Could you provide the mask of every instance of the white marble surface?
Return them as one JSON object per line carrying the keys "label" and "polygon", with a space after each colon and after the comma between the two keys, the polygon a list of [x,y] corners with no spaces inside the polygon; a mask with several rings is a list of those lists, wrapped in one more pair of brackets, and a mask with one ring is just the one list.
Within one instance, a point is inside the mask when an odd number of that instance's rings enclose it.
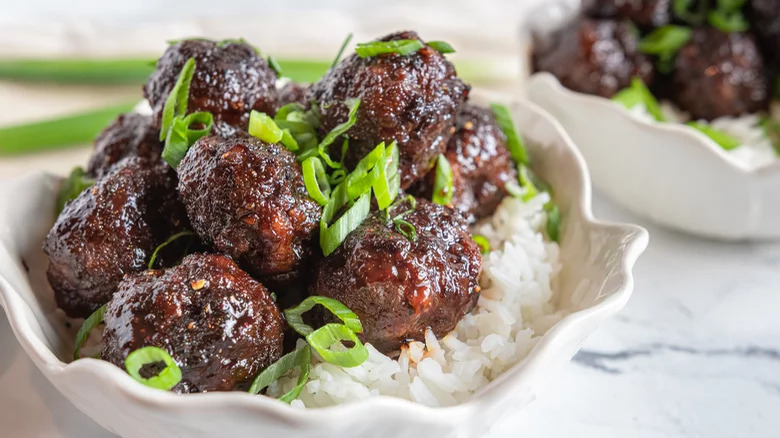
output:
{"label": "white marble surface", "polygon": [[[649,248],[636,267],[636,291],[624,312],[601,328],[585,345],[577,357],[528,408],[509,416],[491,430],[489,437],[526,437],[639,438],[674,437],[709,438],[778,437],[780,429],[780,244],[726,244],[690,238],[649,225],[651,239]],[[19,348],[4,316],[0,316],[0,437],[49,438],[96,438],[113,437],[78,411],[45,380]],[[596,217],[635,222],[639,220],[596,196],[595,209]]]}

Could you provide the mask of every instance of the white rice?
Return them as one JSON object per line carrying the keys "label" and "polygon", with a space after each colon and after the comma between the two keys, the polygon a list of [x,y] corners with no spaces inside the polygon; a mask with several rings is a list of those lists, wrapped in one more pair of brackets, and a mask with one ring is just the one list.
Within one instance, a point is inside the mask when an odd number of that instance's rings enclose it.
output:
{"label": "white rice", "polygon": [[[430,406],[449,406],[466,400],[476,391],[525,357],[543,334],[563,316],[554,309],[552,283],[560,267],[558,245],[545,240],[541,232],[546,219],[542,206],[549,198],[545,193],[525,203],[516,198],[507,197],[489,221],[476,225],[474,231],[487,237],[493,251],[483,257],[482,290],[477,307],[461,321],[454,331],[441,339],[437,339],[430,330],[426,333],[425,342],[413,342],[404,347],[397,358],[385,356],[368,344],[369,357],[365,363],[355,368],[343,368],[323,362],[314,354],[309,380],[298,399],[291,404],[298,407],[323,407],[379,395],[397,396]],[[269,387],[268,394],[277,397],[292,389],[297,380],[299,370],[294,370]]]}
{"label": "white rice", "polygon": [[[765,134],[760,125],[760,117],[757,113],[736,117],[721,117],[709,122],[702,120],[698,122],[708,124],[715,129],[722,131],[740,140],[743,144],[728,151],[730,157],[749,169],[756,169],[771,164],[780,158],[771,141]],[[691,120],[690,115],[682,111],[667,101],[660,104],[663,116],[671,122],[684,123]],[[629,110],[634,117],[647,122],[655,122],[654,118],[649,114],[643,104],[638,104]],[[780,118],[780,105],[774,104],[772,108],[772,117]]]}

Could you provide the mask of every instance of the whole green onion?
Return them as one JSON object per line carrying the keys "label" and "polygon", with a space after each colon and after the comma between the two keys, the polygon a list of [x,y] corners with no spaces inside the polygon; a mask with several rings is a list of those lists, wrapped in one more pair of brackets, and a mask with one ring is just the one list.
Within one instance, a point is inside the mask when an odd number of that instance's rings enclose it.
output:
{"label": "whole green onion", "polygon": [[86,340],[93,329],[103,322],[106,310],[106,305],[103,305],[90,315],[82,324],[77,333],[75,341],[74,355],[73,357],[75,361],[80,358],[80,350]]}
{"label": "whole green onion", "polygon": [[424,47],[423,43],[417,39],[402,39],[404,40],[378,41],[366,43],[358,43],[355,52],[362,58],[371,57],[383,54],[394,53],[403,56],[415,52]]}
{"label": "whole green onion", "polygon": [[[150,387],[165,390],[169,390],[178,384],[182,378],[182,374],[181,370],[169,353],[160,348],[152,346],[146,346],[130,353],[125,360],[125,368],[129,375],[139,382]],[[157,375],[147,378],[141,376],[140,371],[145,365],[151,365],[162,362],[166,365]]]}
{"label": "whole green onion", "polygon": [[332,298],[315,295],[308,297],[296,306],[283,312],[289,326],[304,337],[315,331],[303,321],[302,315],[310,310],[317,305],[323,306],[335,316],[343,322],[343,324],[355,333],[361,333],[363,329],[362,325],[357,315],[341,302]]}
{"label": "whole green onion", "polygon": [[291,370],[295,368],[300,368],[300,373],[295,387],[280,397],[279,400],[288,403],[298,398],[309,376],[311,363],[311,349],[308,345],[293,351],[285,355],[276,362],[265,369],[255,378],[248,392],[251,394],[257,394]]}
{"label": "whole green onion", "polygon": [[441,205],[448,206],[452,204],[453,192],[453,175],[450,163],[449,162],[444,154],[440,154],[437,159],[433,192],[432,197],[433,202]]}
{"label": "whole green onion", "polygon": [[72,200],[77,198],[84,190],[95,184],[95,179],[88,177],[82,167],[75,167],[63,182],[57,196],[57,214],[61,213],[67,203]]}

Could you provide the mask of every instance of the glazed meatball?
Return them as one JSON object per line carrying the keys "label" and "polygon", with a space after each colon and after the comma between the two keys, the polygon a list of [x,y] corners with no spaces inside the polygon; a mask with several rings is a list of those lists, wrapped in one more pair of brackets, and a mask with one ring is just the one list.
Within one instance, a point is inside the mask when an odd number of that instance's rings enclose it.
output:
{"label": "glazed meatball", "polygon": [[141,157],[146,158],[151,162],[161,161],[162,145],[159,139],[159,131],[154,128],[151,116],[134,113],[122,114],[110,125],[101,132],[95,141],[94,150],[88,164],[87,173],[94,178],[104,175],[116,163],[125,157]]}
{"label": "glazed meatball", "polygon": [[[448,143],[445,155],[451,166],[453,178],[453,192],[452,205],[470,222],[491,215],[507,193],[505,187],[508,181],[516,180],[517,176],[514,163],[506,145],[506,139],[490,109],[466,104],[458,115],[455,132]],[[416,189],[419,194],[427,199],[431,199],[435,178],[435,171],[431,171]]]}
{"label": "glazed meatball", "polygon": [[759,36],[764,49],[764,53],[767,57],[767,62],[771,62],[771,68],[775,74],[780,73],[780,1],[774,0],[751,0],[749,10],[750,20],[756,32]]}
{"label": "glazed meatball", "polygon": [[765,74],[763,61],[752,36],[744,33],[725,33],[714,28],[700,28],[695,30],[690,41],[681,48],[676,57],[672,81],[676,92],[672,95],[675,102],[693,118],[710,120],[723,116],[735,116],[748,113],[754,113],[767,107],[769,92],[769,86]]}
{"label": "glazed meatball", "polygon": [[321,207],[308,196],[299,165],[294,154],[281,145],[266,143],[253,137],[246,135],[226,140],[213,136],[204,137],[193,145],[178,167],[179,182],[178,190],[194,229],[206,243],[211,244],[215,249],[232,257],[253,275],[264,277],[280,275],[297,270],[312,252],[312,240],[318,227],[321,214]]}
{"label": "glazed meatball", "polygon": [[54,291],[57,304],[71,317],[86,317],[108,301],[125,274],[145,269],[151,255],[155,248],[172,234],[187,228],[183,207],[176,200],[175,183],[169,168],[153,165],[143,158],[135,157],[120,161],[92,187],[85,190],[74,200],[67,204],[44,241],[44,252],[49,256],[48,279]]}
{"label": "glazed meatball", "polygon": [[583,0],[583,12],[590,17],[599,18],[606,18],[627,19],[644,28],[651,28],[663,26],[668,24],[672,21],[671,10],[671,0]]}
{"label": "glazed meatball", "polygon": [[[349,140],[346,162],[351,167],[381,142],[397,141],[400,153],[401,187],[406,188],[426,174],[432,166],[437,155],[443,152],[458,110],[468,95],[469,87],[457,78],[453,65],[439,52],[427,45],[415,53],[404,55],[392,53],[363,58],[353,54],[328,71],[323,78],[312,86],[307,97],[317,101],[322,114],[321,135],[325,135],[337,125],[348,120],[348,109],[344,103],[347,98],[357,98],[361,100],[356,123],[347,133]],[[420,39],[415,32],[402,32],[389,35],[379,40]]]}
{"label": "glazed meatball", "polygon": [[306,98],[309,86],[307,85],[291,82],[289,82],[279,90],[279,108],[290,103],[298,103],[304,105],[308,105]]}
{"label": "glazed meatball", "polygon": [[124,369],[125,358],[133,351],[148,346],[155,346],[166,350],[182,370],[182,380],[171,390],[181,393],[216,391],[247,390],[256,375],[281,357],[282,351],[284,323],[279,310],[265,287],[251,277],[226,256],[209,254],[190,254],[179,265],[165,270],[151,270],[126,276],[120,284],[117,292],[108,304],[105,316],[104,344],[102,358]]}
{"label": "glazed meatball", "polygon": [[144,87],[144,94],[154,109],[156,125],[159,129],[163,107],[168,96],[179,76],[182,68],[189,58],[195,58],[196,66],[189,92],[188,112],[205,111],[211,112],[214,117],[214,127],[212,132],[217,135],[228,136],[238,131],[246,131],[251,110],[274,114],[277,105],[276,74],[269,66],[266,60],[259,56],[255,48],[246,43],[229,41],[217,42],[205,40],[186,40],[170,46],[159,60],[155,71],[150,77]]}
{"label": "glazed meatball", "polygon": [[[360,338],[384,353],[395,351],[408,339],[423,340],[425,329],[430,327],[437,336],[443,336],[453,330],[462,317],[476,305],[479,295],[478,279],[481,269],[480,251],[468,232],[466,221],[454,210],[419,198],[414,212],[403,218],[416,228],[416,240],[412,241],[397,231],[382,211],[373,212],[354,232],[350,233],[338,249],[319,263],[311,290],[313,294],[326,296],[339,300],[356,313],[365,328]],[[391,208],[390,218],[409,208],[408,201]]]}
{"label": "glazed meatball", "polygon": [[547,37],[537,37],[534,47],[533,60],[534,71],[547,71],[554,75],[566,87],[572,90],[604,97],[610,97],[629,85],[632,77],[638,76],[646,83],[651,83],[653,76],[653,66],[649,58],[638,51],[638,38],[628,22],[585,18],[580,18]]}

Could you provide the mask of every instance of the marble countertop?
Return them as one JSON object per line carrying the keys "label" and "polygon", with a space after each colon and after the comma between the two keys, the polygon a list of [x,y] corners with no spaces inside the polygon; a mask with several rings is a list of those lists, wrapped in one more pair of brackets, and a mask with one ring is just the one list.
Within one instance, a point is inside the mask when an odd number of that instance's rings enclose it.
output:
{"label": "marble countertop", "polygon": [[[584,345],[582,350],[529,407],[506,417],[489,431],[489,438],[509,437],[560,438],[568,437],[631,438],[681,437],[708,438],[777,437],[780,426],[780,317],[780,244],[731,244],[699,240],[646,224],[651,234],[650,245],[636,267],[636,289],[625,311],[606,323]],[[114,437],[78,411],[51,386],[21,351],[4,317],[0,315],[0,421],[3,436],[33,438],[105,438]],[[597,218],[640,223],[643,222],[596,195],[594,208]]]}

